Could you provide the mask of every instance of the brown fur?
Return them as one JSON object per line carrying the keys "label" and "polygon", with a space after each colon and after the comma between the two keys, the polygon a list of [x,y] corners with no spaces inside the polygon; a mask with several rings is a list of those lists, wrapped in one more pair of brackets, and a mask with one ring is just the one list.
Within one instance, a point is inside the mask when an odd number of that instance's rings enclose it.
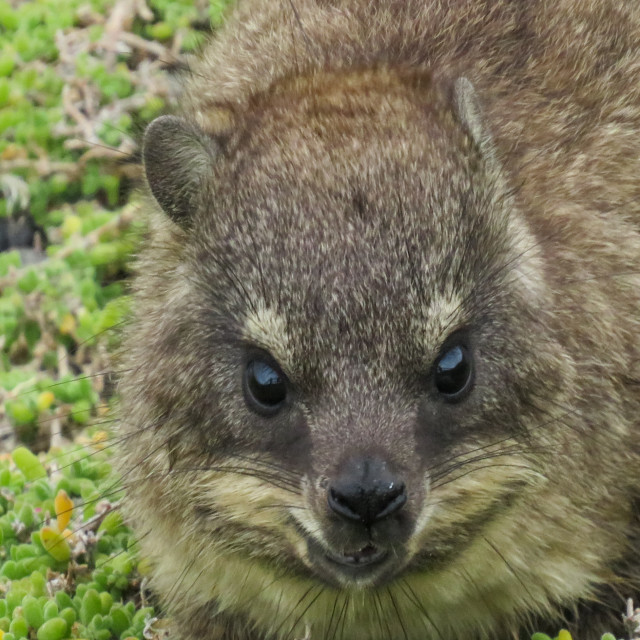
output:
{"label": "brown fur", "polygon": [[[130,515],[139,530],[143,552],[154,564],[153,582],[184,640],[281,639],[401,640],[512,637],[566,625],[584,640],[618,628],[624,598],[638,595],[640,468],[640,5],[634,0],[432,0],[303,0],[244,1],[191,70],[180,119],[159,119],[146,132],[144,156],[151,191],[163,209],[152,214],[150,240],[137,268],[136,315],[127,339],[128,372],[123,376],[123,463]],[[327,505],[327,488],[358,455],[380,458],[407,484],[407,502],[400,512],[365,530],[337,518]],[[243,369],[255,353],[268,353],[288,376],[292,390],[285,409],[268,418],[251,411],[242,389]],[[471,392],[457,404],[445,403],[433,388],[433,363],[452,337],[463,335],[473,354],[476,378]],[[388,548],[391,558],[370,575],[349,576],[322,555],[363,548],[370,543]]]}

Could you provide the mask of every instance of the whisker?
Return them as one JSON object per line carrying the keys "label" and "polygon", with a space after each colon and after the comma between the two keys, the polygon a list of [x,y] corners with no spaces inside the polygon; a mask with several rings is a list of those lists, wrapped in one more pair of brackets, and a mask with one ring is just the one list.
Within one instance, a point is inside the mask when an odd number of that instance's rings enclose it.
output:
{"label": "whisker", "polygon": [[316,586],[311,584],[299,599],[297,603],[288,614],[280,624],[274,631],[274,636],[276,637],[282,628],[300,605],[314,589],[319,588]]}
{"label": "whisker", "polygon": [[424,616],[432,627],[436,632],[440,640],[444,640],[444,636],[429,614],[424,606],[417,596],[414,590],[406,579],[404,578],[400,580],[399,584],[405,593],[409,600],[413,602],[413,603]]}
{"label": "whisker", "polygon": [[[335,617],[337,611],[337,607],[339,598],[339,594],[336,593],[334,600],[332,609],[327,627],[327,633],[326,631],[327,639],[330,634],[332,629]],[[333,638],[335,638],[335,629]]]}
{"label": "whisker", "polygon": [[165,598],[167,602],[172,602],[178,592],[180,591],[184,581],[189,573],[190,573],[194,565],[199,558],[201,553],[198,553],[186,564],[180,573],[177,579],[167,594]]}
{"label": "whisker", "polygon": [[[377,620],[381,633],[383,630],[383,626],[384,616],[379,594],[376,590],[372,592],[372,597]],[[387,637],[392,638],[393,636],[387,622]]]}
{"label": "whisker", "polygon": [[[69,384],[69,382],[72,382],[84,380],[89,380],[103,376],[107,376],[112,374],[112,371],[108,370],[104,370],[96,373],[80,376],[75,377],[69,380],[57,382],[47,386],[48,389],[59,387],[59,386]],[[34,392],[37,388],[33,388],[26,391],[19,393],[13,397],[21,397]],[[121,373],[135,370],[132,368],[130,369],[121,370]]]}
{"label": "whisker", "polygon": [[[343,607],[341,611],[341,629],[340,636],[341,640],[344,640],[346,624],[347,621],[349,604],[352,597],[347,593],[345,599]],[[337,632],[338,625],[336,625],[336,630]]]}
{"label": "whisker", "polygon": [[510,564],[502,553],[497,548],[486,536],[481,536],[484,540],[502,560],[509,570],[511,574],[515,577],[528,595],[532,603],[536,601],[531,592],[525,583]]}
{"label": "whisker", "polygon": [[291,627],[291,631],[287,634],[287,638],[291,637],[295,632],[295,630],[299,623],[307,612],[309,610],[322,594],[324,590],[324,586],[318,586],[318,592],[299,615]]}
{"label": "whisker", "polygon": [[288,0],[295,18],[296,23],[297,23],[303,38],[308,53],[312,56],[312,44],[306,32],[302,23],[300,15],[296,6],[293,0]]}
{"label": "whisker", "polygon": [[401,614],[395,599],[392,594],[391,587],[387,587],[386,591],[388,595],[396,614],[397,619],[402,629],[405,640],[409,640],[408,634],[403,622]]}
{"label": "whisker", "polygon": [[452,478],[448,478],[445,482],[441,482],[433,485],[432,489],[440,488],[458,480],[472,473],[486,469],[497,468],[512,468],[524,470],[537,473],[539,475],[543,475],[541,472],[527,465],[509,464],[494,464],[490,465],[483,465],[466,471]]}

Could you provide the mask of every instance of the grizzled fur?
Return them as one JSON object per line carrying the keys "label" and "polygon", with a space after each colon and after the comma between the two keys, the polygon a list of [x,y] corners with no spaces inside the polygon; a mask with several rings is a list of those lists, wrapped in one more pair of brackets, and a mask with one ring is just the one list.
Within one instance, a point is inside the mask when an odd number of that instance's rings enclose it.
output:
{"label": "grizzled fur", "polygon": [[[640,6],[636,0],[262,0],[245,0],[191,71],[180,116],[155,120],[145,134],[144,159],[150,189],[160,206],[151,216],[151,237],[139,261],[134,320],[128,334],[123,382],[123,466],[128,492],[127,509],[153,567],[153,584],[174,620],[180,640],[285,639],[401,640],[507,638],[566,625],[584,640],[618,628],[625,597],[638,596],[640,449]],[[398,512],[366,528],[337,517],[328,506],[327,489],[354,459],[380,458],[406,485],[406,504]],[[272,417],[253,411],[242,388],[245,368],[256,356],[278,364],[290,382],[285,405]],[[447,347],[463,340],[474,360],[473,388],[459,402],[446,402],[434,386],[434,363]],[[367,572],[349,571],[333,559],[368,547],[385,549],[389,555]]]}

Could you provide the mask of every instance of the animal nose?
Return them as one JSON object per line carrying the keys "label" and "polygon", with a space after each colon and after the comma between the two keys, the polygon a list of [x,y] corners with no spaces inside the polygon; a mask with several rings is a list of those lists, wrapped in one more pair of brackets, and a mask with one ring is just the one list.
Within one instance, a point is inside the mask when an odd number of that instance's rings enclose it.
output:
{"label": "animal nose", "polygon": [[365,458],[352,461],[343,467],[343,471],[328,489],[328,504],[335,513],[348,520],[360,522],[368,526],[399,511],[407,500],[406,490],[404,482],[391,472],[384,461],[376,459]]}

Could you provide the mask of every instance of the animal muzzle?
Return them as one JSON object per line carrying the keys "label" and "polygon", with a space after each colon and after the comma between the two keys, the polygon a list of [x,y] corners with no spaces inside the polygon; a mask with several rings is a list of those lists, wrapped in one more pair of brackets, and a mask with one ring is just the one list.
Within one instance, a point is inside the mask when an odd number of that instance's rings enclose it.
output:
{"label": "animal muzzle", "polygon": [[402,509],[408,499],[404,481],[396,474],[391,471],[385,461],[374,458],[360,458],[343,465],[342,470],[329,486],[327,494],[328,505],[331,510],[346,521],[360,523],[368,528],[381,520],[391,517]]}

